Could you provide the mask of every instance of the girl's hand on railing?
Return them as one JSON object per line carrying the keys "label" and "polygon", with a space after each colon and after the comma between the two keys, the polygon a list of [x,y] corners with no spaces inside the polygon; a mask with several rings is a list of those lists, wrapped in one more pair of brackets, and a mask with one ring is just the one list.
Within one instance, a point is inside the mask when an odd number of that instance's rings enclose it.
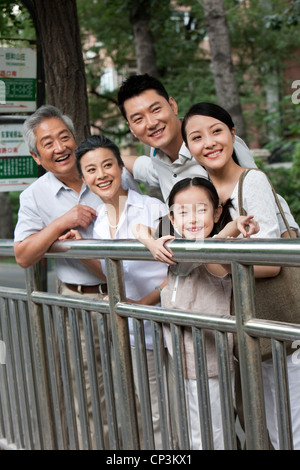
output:
{"label": "girl's hand on railing", "polygon": [[171,265],[176,265],[177,263],[172,259],[174,255],[170,248],[169,249],[166,245],[165,247],[166,242],[171,241],[173,241],[175,237],[170,235],[166,235],[158,239],[153,239],[147,240],[145,244],[155,259],[161,262]]}

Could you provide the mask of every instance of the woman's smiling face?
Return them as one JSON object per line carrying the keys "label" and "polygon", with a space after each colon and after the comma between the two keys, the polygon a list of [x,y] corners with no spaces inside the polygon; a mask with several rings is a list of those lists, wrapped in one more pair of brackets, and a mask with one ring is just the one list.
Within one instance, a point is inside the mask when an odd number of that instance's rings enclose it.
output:
{"label": "woman's smiling face", "polygon": [[109,149],[105,148],[97,148],[97,149],[89,151],[82,156],[80,161],[81,169],[84,181],[91,190],[96,194],[105,202],[112,201],[119,197],[120,191],[122,191],[121,181],[122,173],[122,167],[119,166],[117,159],[113,152]]}
{"label": "woman's smiling face", "polygon": [[189,118],[186,123],[186,128],[187,144],[191,154],[199,163],[208,169],[215,170],[220,169],[232,158],[233,152],[233,145],[235,138],[235,129],[231,130],[229,128],[225,123],[209,116],[195,115]]}

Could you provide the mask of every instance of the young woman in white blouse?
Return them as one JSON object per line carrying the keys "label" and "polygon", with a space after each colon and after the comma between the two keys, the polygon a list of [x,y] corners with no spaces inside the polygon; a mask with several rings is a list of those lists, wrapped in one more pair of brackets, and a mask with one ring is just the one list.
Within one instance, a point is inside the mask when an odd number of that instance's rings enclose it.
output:
{"label": "young woman in white blouse", "polygon": [[[93,238],[98,239],[135,239],[131,229],[139,223],[143,223],[156,229],[160,220],[167,212],[165,205],[159,200],[142,194],[122,186],[122,173],[124,165],[117,145],[103,135],[93,135],[80,144],[76,152],[76,160],[78,169],[85,183],[99,198],[98,214],[94,224]],[[153,305],[160,303],[160,292],[165,283],[167,275],[167,266],[161,263],[150,261],[123,260],[123,266],[126,296],[128,301],[144,304]],[[145,341],[146,342],[153,425],[155,444],[156,449],[162,449],[162,443],[160,430],[159,407],[157,396],[157,387],[155,371],[152,335],[150,321],[144,321]],[[102,271],[106,276],[105,260],[82,260],[92,270],[99,275]],[[129,330],[133,356],[135,356],[134,339],[132,319],[129,319]],[[73,230],[63,238],[81,238],[79,233]],[[133,361],[134,374],[136,381],[135,361]]]}
{"label": "young woman in white blouse", "polygon": [[[197,103],[191,107],[184,118],[182,125],[182,133],[184,141],[193,156],[207,171],[210,178],[217,190],[221,203],[231,198],[233,206],[230,213],[234,220],[238,214],[238,179],[245,169],[238,165],[234,152],[233,145],[235,138],[235,129],[231,117],[226,110],[217,105],[210,103]],[[279,238],[286,235],[286,229],[278,213],[277,206],[266,176],[262,172],[250,171],[243,182],[243,202],[247,213],[254,216],[260,227],[259,233],[251,237],[268,238]],[[278,450],[278,429],[277,422],[274,383],[274,374],[271,360],[263,361],[263,370],[267,423],[271,441],[274,447]],[[292,362],[292,356],[287,357],[289,377],[291,410],[293,430],[294,448],[300,450],[300,391],[299,387],[300,379],[300,366]],[[254,271],[256,277],[268,277],[277,274],[270,265],[268,276],[264,267],[255,266]],[[297,224],[291,224],[291,228],[297,230]]]}

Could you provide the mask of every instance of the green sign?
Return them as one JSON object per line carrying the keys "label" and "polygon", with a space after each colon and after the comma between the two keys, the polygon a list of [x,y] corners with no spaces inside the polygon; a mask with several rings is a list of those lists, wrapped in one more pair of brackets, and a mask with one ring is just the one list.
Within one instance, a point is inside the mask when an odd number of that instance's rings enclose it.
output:
{"label": "green sign", "polygon": [[22,191],[38,177],[38,166],[30,154],[27,146],[23,138],[22,131],[22,124],[18,123],[7,124],[0,124],[0,191]]}
{"label": "green sign", "polygon": [[9,114],[21,112],[34,112],[36,109],[36,50],[28,48],[22,48],[0,47],[0,113],[5,113]]}
{"label": "green sign", "polygon": [[15,178],[38,178],[38,167],[37,165],[31,156],[23,156],[25,157],[3,158],[0,159],[0,180],[5,180]]}
{"label": "green sign", "polygon": [[4,82],[6,94],[6,101],[36,101],[36,79],[16,79],[2,78],[3,83]]}

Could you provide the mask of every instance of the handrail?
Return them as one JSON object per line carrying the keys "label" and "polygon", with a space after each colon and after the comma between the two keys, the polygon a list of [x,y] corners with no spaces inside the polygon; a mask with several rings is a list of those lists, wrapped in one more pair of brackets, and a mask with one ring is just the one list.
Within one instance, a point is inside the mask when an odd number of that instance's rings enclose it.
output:
{"label": "handrail", "polygon": [[[122,435],[125,449],[138,448],[138,439],[135,412],[132,406],[134,394],[130,360],[127,316],[138,322],[149,319],[157,325],[168,321],[174,325],[174,340],[180,345],[180,326],[191,326],[194,330],[196,347],[202,347],[198,338],[199,328],[207,328],[215,331],[219,346],[223,350],[223,333],[236,333],[239,345],[239,359],[246,431],[247,449],[267,449],[267,431],[266,426],[260,352],[258,338],[263,337],[271,338],[278,381],[277,388],[280,425],[280,440],[281,448],[292,449],[291,422],[287,405],[288,399],[287,373],[284,363],[284,341],[300,339],[300,326],[255,318],[255,309],[252,265],[289,266],[300,267],[300,239],[212,239],[200,241],[176,240],[168,243],[174,254],[174,261],[201,263],[215,263],[232,264],[233,289],[235,301],[235,317],[225,318],[166,309],[159,307],[132,304],[125,301],[121,260],[153,260],[151,253],[140,242],[133,240],[94,240],[59,241],[55,242],[46,254],[44,258],[97,259],[106,259],[109,290],[109,302],[105,301],[98,303],[98,312],[109,314],[112,325],[112,335],[117,368],[118,384],[123,403],[122,410]],[[37,362],[35,366],[41,386],[37,393],[40,399],[45,397],[45,402],[37,403],[48,412],[43,414],[42,435],[52,438],[54,431],[49,424],[52,410],[50,397],[46,393],[45,365],[40,359],[45,360],[42,325],[39,307],[45,307],[46,312],[51,303],[53,307],[62,308],[68,306],[71,310],[77,308],[90,311],[94,308],[93,300],[81,300],[38,291],[34,281],[34,267],[26,269],[27,291],[0,288],[0,294],[9,299],[27,299],[30,315],[30,325],[32,329],[34,350],[33,356]],[[0,240],[0,257],[14,257],[13,240]],[[184,414],[180,414],[181,426],[180,431],[181,447],[185,448],[186,442]],[[175,359],[178,387],[181,387],[180,353]],[[53,319],[57,322],[55,332],[62,330],[61,319],[59,315]],[[184,399],[181,395],[181,388],[176,388],[177,398],[184,405]],[[228,378],[225,373],[223,386],[229,390]],[[225,393],[223,408],[227,409]],[[233,445],[233,441],[226,444],[228,449]],[[226,371],[226,363],[221,370]]]}
{"label": "handrail", "polygon": [[[213,263],[236,262],[249,265],[267,265],[300,266],[300,239],[211,239],[201,241],[175,240],[167,245],[172,248],[175,261],[208,262]],[[61,241],[56,241],[44,256],[48,258],[84,258],[88,259],[95,258],[126,259],[131,260],[153,260],[151,253],[138,241],[125,239],[111,240],[89,240]],[[12,240],[0,239],[0,256],[14,256]]]}

